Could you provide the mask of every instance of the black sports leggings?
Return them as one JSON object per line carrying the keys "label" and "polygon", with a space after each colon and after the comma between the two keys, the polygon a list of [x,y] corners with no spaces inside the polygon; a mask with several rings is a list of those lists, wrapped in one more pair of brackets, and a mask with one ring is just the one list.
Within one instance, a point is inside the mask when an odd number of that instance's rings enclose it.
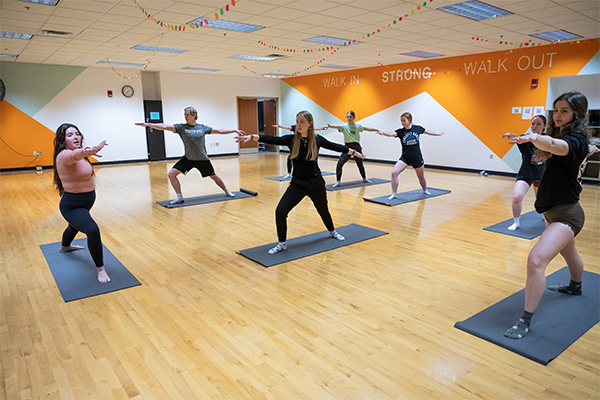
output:
{"label": "black sports leggings", "polygon": [[278,204],[276,210],[276,221],[278,240],[282,242],[286,241],[287,235],[287,217],[290,211],[306,196],[310,198],[322,219],[327,229],[331,231],[335,230],[331,215],[328,209],[327,197],[324,179],[320,175],[307,181],[299,181],[293,179]]}
{"label": "black sports leggings", "polygon": [[70,246],[77,233],[82,231],[87,237],[87,246],[96,267],[101,267],[104,265],[103,258],[101,237],[99,228],[96,223],[92,218],[89,212],[95,201],[96,195],[94,191],[83,193],[73,193],[65,192],[61,199],[59,207],[61,213],[69,225],[63,233],[61,246],[65,247]]}
{"label": "black sports leggings", "polygon": [[[342,153],[339,158],[336,168],[336,175],[337,181],[341,181],[342,173],[342,169],[345,163],[353,156],[346,153]],[[363,179],[365,179],[366,175],[364,167],[363,160],[357,157],[354,157],[357,166],[360,174]],[[345,143],[346,146],[359,152],[362,153],[362,148],[359,143],[355,142]]]}

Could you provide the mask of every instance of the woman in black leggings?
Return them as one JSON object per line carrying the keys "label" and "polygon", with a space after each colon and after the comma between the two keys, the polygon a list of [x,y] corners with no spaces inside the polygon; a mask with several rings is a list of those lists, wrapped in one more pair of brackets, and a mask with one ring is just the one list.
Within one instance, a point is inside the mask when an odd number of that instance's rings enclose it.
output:
{"label": "woman in black leggings", "polygon": [[254,135],[237,136],[236,140],[245,142],[253,140],[275,145],[288,146],[291,150],[291,157],[293,164],[293,170],[291,182],[276,208],[276,220],[278,239],[279,243],[273,248],[268,251],[271,255],[287,249],[287,215],[306,195],[311,199],[329,232],[331,237],[341,241],[346,239],[336,231],[328,208],[325,182],[317,163],[319,147],[350,154],[363,159],[363,155],[349,147],[331,142],[319,135],[315,135],[312,115],[307,111],[300,111],[296,117],[296,129],[293,135],[276,136]]}
{"label": "woman in black leggings", "polygon": [[63,233],[60,252],[67,252],[84,249],[82,246],[72,245],[73,240],[78,232],[83,232],[87,237],[88,248],[97,269],[97,278],[100,283],[110,282],[110,278],[105,269],[103,259],[101,238],[99,229],[89,212],[93,205],[96,197],[93,168],[87,157],[92,156],[101,156],[97,154],[106,144],[106,140],[93,147],[82,147],[83,137],[78,128],[72,124],[64,123],[57,129],[54,141],[54,183],[61,196],[59,208],[61,213],[69,224]]}

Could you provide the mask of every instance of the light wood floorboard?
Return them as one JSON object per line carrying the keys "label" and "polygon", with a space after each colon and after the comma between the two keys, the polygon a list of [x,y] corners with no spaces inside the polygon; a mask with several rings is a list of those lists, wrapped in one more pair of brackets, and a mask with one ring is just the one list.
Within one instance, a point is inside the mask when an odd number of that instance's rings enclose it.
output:
{"label": "light wood floorboard", "polygon": [[[59,197],[52,187],[52,172],[0,173],[0,399],[364,399],[600,399],[600,327],[594,327],[546,367],[454,328],[454,324],[524,288],[526,255],[535,242],[481,230],[511,217],[512,178],[425,169],[429,187],[452,190],[451,194],[393,207],[364,202],[362,198],[389,195],[389,183],[328,193],[329,203],[336,227],[355,223],[390,232],[384,236],[266,269],[235,252],[275,241],[274,209],[287,184],[264,179],[285,173],[285,154],[259,154],[212,159],[214,167],[232,191],[242,187],[259,192],[259,197],[166,210],[154,202],[175,197],[166,177],[173,161],[96,167],[97,199],[92,214],[100,226],[104,244],[142,282],[140,286],[65,304],[38,246],[59,241],[66,224],[58,210]],[[600,274],[600,187],[585,185],[581,198],[587,221],[576,243],[588,271]],[[289,216],[289,238],[326,229],[307,198]],[[187,197],[220,192],[220,188],[194,170],[181,180]],[[392,165],[366,162],[368,176],[389,179]],[[414,173],[410,168],[400,175],[400,192],[420,188]],[[357,168],[351,161],[344,167],[344,180],[359,179]],[[336,159],[322,158],[320,164],[323,171],[335,171]],[[559,257],[548,266],[548,275],[565,265]],[[524,200],[524,213],[533,209],[532,190]],[[326,182],[333,183],[336,176],[326,176]]]}

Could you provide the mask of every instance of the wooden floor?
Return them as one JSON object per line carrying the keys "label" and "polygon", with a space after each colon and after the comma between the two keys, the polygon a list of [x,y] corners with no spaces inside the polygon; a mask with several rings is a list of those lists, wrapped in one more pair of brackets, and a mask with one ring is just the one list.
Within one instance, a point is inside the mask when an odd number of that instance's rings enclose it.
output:
{"label": "wooden floor", "polygon": [[[391,193],[389,184],[332,192],[327,195],[336,227],[355,223],[390,232],[385,236],[266,269],[235,252],[275,241],[274,209],[287,184],[264,179],[285,173],[285,155],[271,153],[212,159],[216,170],[232,191],[242,187],[259,192],[259,197],[167,210],[154,202],[175,197],[166,177],[172,161],[97,167],[97,200],[92,212],[101,229],[104,244],[142,282],[140,286],[65,304],[38,246],[59,241],[66,225],[57,208],[59,197],[52,187],[51,171],[0,174],[0,399],[375,399],[600,399],[600,326],[594,327],[546,367],[454,328],[454,324],[524,288],[526,256],[535,242],[481,230],[485,227],[509,218],[514,179],[425,169],[429,187],[452,190],[451,194],[389,208],[362,200]],[[588,270],[600,274],[600,187],[586,185],[581,196],[587,222],[576,243]],[[289,238],[326,229],[307,198],[289,216]],[[213,182],[194,171],[181,179],[186,197],[220,192]],[[389,179],[392,165],[366,163],[368,176]],[[419,188],[415,174],[410,168],[401,175],[400,192]],[[344,181],[360,178],[352,161],[344,168]],[[335,159],[320,159],[321,170],[335,172]],[[565,266],[562,258],[550,263],[548,274]],[[533,209],[533,192],[526,196],[524,212]]]}

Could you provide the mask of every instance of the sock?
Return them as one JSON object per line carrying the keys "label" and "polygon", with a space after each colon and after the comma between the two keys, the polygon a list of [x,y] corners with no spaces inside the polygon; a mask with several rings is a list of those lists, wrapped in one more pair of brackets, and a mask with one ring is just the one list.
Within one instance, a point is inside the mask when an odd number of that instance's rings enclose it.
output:
{"label": "sock", "polygon": [[531,319],[533,315],[533,313],[528,312],[524,310],[523,313],[518,322],[505,332],[504,336],[511,339],[520,339],[524,337],[530,330]]}
{"label": "sock", "polygon": [[225,189],[225,192],[228,197],[235,197],[235,194],[231,192],[227,189]]}
{"label": "sock", "polygon": [[515,217],[517,218],[513,218],[513,224],[507,228],[509,229],[507,230],[515,230],[520,227],[520,217]]}
{"label": "sock", "polygon": [[182,193],[177,193],[176,196],[178,197],[176,197],[178,200],[183,199]]}
{"label": "sock", "polygon": [[571,280],[570,279],[570,283],[567,285],[552,285],[547,288],[550,290],[573,295],[581,295],[582,293],[582,282],[578,282]]}

